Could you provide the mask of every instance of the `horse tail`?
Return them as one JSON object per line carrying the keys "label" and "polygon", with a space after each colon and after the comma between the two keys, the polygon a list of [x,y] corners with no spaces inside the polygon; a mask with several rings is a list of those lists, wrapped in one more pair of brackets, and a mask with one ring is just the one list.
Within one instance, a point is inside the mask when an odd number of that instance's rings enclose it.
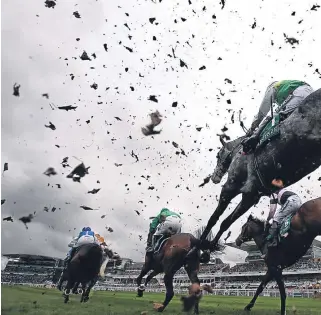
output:
{"label": "horse tail", "polygon": [[202,252],[200,256],[200,263],[205,264],[209,262],[210,260],[210,250],[209,252],[210,245],[210,241],[208,240],[201,241],[193,236],[191,238],[191,247],[196,247],[201,250],[202,250]]}
{"label": "horse tail", "polygon": [[105,276],[105,270],[107,265],[109,261],[109,257],[106,257],[104,261],[101,266],[99,273],[99,274],[103,279]]}

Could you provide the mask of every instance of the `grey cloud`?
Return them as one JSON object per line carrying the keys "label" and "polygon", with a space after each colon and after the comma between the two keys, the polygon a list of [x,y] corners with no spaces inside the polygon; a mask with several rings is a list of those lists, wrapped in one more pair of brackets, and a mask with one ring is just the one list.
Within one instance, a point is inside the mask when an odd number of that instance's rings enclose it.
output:
{"label": "grey cloud", "polygon": [[[2,178],[2,198],[7,200],[2,207],[2,217],[13,214],[15,222],[2,222],[2,244],[4,252],[18,252],[64,256],[71,236],[84,225],[90,225],[110,242],[113,248],[122,255],[142,260],[149,218],[165,205],[183,213],[184,231],[193,231],[197,225],[205,224],[216,206],[220,187],[210,184],[202,188],[197,187],[214,168],[217,149],[220,145],[216,135],[226,124],[231,139],[242,133],[237,123],[231,125],[226,100],[231,99],[229,107],[236,111],[244,107],[242,116],[248,126],[260,101],[261,93],[273,76],[304,78],[317,88],[319,79],[307,65],[311,61],[316,65],[318,61],[317,48],[320,43],[312,33],[315,15],[305,22],[309,24],[294,53],[285,48],[276,52],[273,47],[266,48],[264,40],[270,41],[267,35],[248,31],[249,21],[243,7],[235,1],[235,9],[245,16],[243,20],[232,12],[217,14],[217,25],[211,26],[201,16],[196,22],[186,4],[160,3],[162,10],[155,10],[155,3],[140,1],[119,8],[115,1],[59,1],[54,9],[48,9],[41,2],[31,1],[26,8],[24,0],[7,0],[2,3],[3,16],[2,48],[2,160],[9,163],[9,169]],[[157,109],[163,114],[162,133],[153,138],[144,137],[140,129],[149,122],[148,114]],[[317,172],[294,187],[306,197],[320,196],[320,184],[315,180],[321,175]],[[89,173],[78,184],[65,177],[73,168],[63,168],[60,163],[67,155],[70,167],[76,167],[82,159],[86,167],[90,166]],[[278,46],[285,41],[277,25],[261,17],[260,25],[267,24],[276,35],[272,37]],[[183,25],[174,23],[173,15],[162,13],[185,9],[187,21]],[[38,211],[28,230],[17,218]],[[59,106],[76,105],[76,111],[52,110],[49,102]],[[252,212],[258,214],[268,209],[266,198]],[[42,174],[49,167],[54,167],[59,174],[49,178]],[[237,236],[243,217],[233,226],[231,240]],[[14,82],[21,84],[20,97],[12,96]],[[226,77],[230,78],[237,93],[230,93],[230,86],[223,83]],[[171,145],[174,140],[187,156],[174,154],[177,150]],[[85,49],[93,61],[82,61],[79,57]],[[62,208],[53,212],[42,212],[43,206]],[[227,17],[239,26],[231,33]],[[73,18],[76,3],[82,19]],[[93,188],[102,188],[98,194],[93,195],[86,193]],[[99,211],[83,211],[79,205],[86,205]],[[188,69],[179,67],[180,57],[188,64]],[[50,121],[57,127],[54,131],[44,127]],[[149,95],[156,95],[158,103],[148,101]],[[222,219],[237,205],[237,198]],[[149,23],[150,17],[155,17],[159,25]],[[139,156],[138,163],[131,155],[132,150]],[[98,84],[97,90],[90,88],[94,81]],[[206,70],[198,71],[200,65],[206,65]],[[113,228],[113,233],[106,231],[105,226]],[[168,57],[175,48],[175,58]],[[132,47],[132,54],[123,46]],[[43,97],[44,92],[49,94],[49,100]],[[285,67],[293,57],[290,67]],[[47,187],[48,181],[55,188]],[[197,133],[196,127],[204,127]],[[220,87],[224,96],[217,92]],[[150,176],[148,181],[141,175]],[[177,102],[177,107],[172,107],[173,102]],[[61,190],[54,185],[61,184]],[[138,235],[144,235],[140,242]],[[115,163],[123,165],[116,168]],[[131,29],[124,27],[125,22]],[[91,57],[94,52],[97,59]]]}

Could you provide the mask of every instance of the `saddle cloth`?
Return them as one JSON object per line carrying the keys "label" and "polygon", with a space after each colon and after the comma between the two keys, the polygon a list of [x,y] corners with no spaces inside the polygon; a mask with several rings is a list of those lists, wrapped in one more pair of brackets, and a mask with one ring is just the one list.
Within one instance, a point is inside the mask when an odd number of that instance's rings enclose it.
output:
{"label": "saddle cloth", "polygon": [[[288,215],[282,223],[279,229],[278,236],[279,242],[280,242],[289,235],[291,226],[291,221],[293,217],[296,213],[290,213],[292,214]],[[266,240],[269,240],[273,237],[269,234],[266,238]]]}
{"label": "saddle cloth", "polygon": [[169,236],[165,236],[164,238],[164,236],[160,238],[155,245],[154,249],[154,253],[158,253],[164,245],[166,241],[170,238]]}
{"label": "saddle cloth", "polygon": [[279,230],[279,239],[282,240],[282,238],[286,238],[288,236],[291,225],[291,221],[293,217],[296,213],[291,213],[290,215],[286,217],[286,218],[281,225],[280,229]]}
{"label": "saddle cloth", "polygon": [[261,145],[271,139],[279,135],[280,133],[280,116],[279,114],[275,114],[272,120],[267,124],[263,130],[260,135],[259,141],[259,145]]}

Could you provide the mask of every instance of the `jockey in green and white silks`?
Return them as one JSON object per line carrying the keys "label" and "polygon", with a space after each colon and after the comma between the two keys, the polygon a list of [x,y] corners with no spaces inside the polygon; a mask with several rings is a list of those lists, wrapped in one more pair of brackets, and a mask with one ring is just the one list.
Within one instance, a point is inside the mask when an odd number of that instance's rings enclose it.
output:
{"label": "jockey in green and white silks", "polygon": [[[313,92],[312,87],[304,81],[294,80],[281,80],[283,81],[274,82],[269,85],[266,91],[258,112],[253,121],[248,135],[252,136],[243,142],[244,152],[246,153],[254,149],[259,141],[259,136],[265,127],[272,119],[272,117],[266,115],[275,107],[275,112],[280,113],[285,120],[299,105],[301,105],[305,98]],[[253,134],[257,127],[259,127],[257,131]],[[262,121],[266,116],[266,120]]]}
{"label": "jockey in green and white silks", "polygon": [[[295,214],[301,206],[302,202],[299,196],[295,193],[285,188],[282,179],[274,179],[271,184],[281,189],[274,193],[270,197],[270,210],[269,215],[267,221],[267,226],[270,226],[269,231],[270,238],[267,240],[267,244],[266,251],[268,247],[269,248],[278,246],[278,235],[279,229],[282,224],[287,217],[292,214]],[[266,252],[262,254],[265,256]]]}
{"label": "jockey in green and white silks", "polygon": [[170,210],[166,208],[163,208],[158,215],[154,218],[150,224],[149,234],[148,235],[146,251],[149,253],[153,253],[155,246],[160,239],[164,236],[164,237],[173,235],[181,232],[182,223],[181,222],[181,216],[177,213]]}

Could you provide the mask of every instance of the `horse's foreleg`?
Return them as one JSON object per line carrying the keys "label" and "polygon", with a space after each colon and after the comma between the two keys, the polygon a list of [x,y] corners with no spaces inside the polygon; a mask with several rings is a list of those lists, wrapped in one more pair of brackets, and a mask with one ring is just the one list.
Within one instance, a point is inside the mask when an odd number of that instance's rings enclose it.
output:
{"label": "horse's foreleg", "polygon": [[62,289],[62,285],[65,278],[65,276],[66,270],[64,269],[61,273],[60,277],[57,283],[57,289],[61,291]]}
{"label": "horse's foreleg", "polygon": [[282,278],[282,272],[278,272],[278,274],[275,278],[276,281],[278,285],[280,294],[281,302],[281,315],[285,315],[286,313],[286,293],[283,279]]}
{"label": "horse's foreleg", "polygon": [[200,238],[201,241],[204,241],[223,213],[226,209],[233,198],[238,195],[239,191],[239,190],[234,187],[231,183],[228,182],[223,185],[222,192],[221,192],[218,206],[217,207],[212,215],[209,220],[206,227],[203,232]]}
{"label": "horse's foreleg", "polygon": [[[199,314],[199,301],[202,294],[201,290],[200,292],[190,292],[190,296],[186,297],[182,297],[181,300],[183,301],[183,305],[184,311],[188,312],[189,311],[194,307],[194,314]],[[195,261],[190,261],[186,262],[184,267],[192,284],[197,284],[199,286],[200,282],[197,275],[197,271],[199,267],[199,263],[198,263],[195,258]]]}
{"label": "horse's foreleg", "polygon": [[255,295],[254,296],[250,302],[245,308],[244,310],[249,311],[251,310],[255,303],[258,297],[262,292],[267,284],[272,280],[272,276],[271,275],[268,271],[263,278],[259,286],[256,291]]}
{"label": "horse's foreleg", "polygon": [[211,243],[211,249],[214,250],[220,238],[225,231],[229,229],[229,228],[234,222],[251,208],[259,199],[260,198],[256,195],[243,194],[241,202],[239,203],[235,209],[222,223],[219,231],[212,242]]}

